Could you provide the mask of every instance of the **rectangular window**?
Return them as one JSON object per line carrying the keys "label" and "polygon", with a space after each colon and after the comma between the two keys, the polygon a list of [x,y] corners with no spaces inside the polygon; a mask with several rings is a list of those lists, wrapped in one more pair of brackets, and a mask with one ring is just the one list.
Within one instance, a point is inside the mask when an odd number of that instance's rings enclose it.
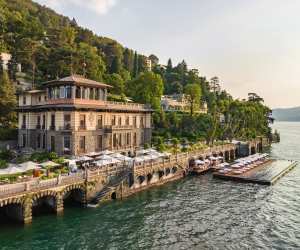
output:
{"label": "rectangular window", "polygon": [[71,115],[69,114],[64,114],[64,129],[68,130],[71,129]]}
{"label": "rectangular window", "polygon": [[94,90],[95,89],[91,88],[89,90],[89,99],[92,100],[94,99]]}
{"label": "rectangular window", "polygon": [[126,144],[129,145],[131,144],[130,140],[131,138],[131,134],[129,133],[127,133],[126,140]]}
{"label": "rectangular window", "polygon": [[23,134],[22,137],[22,147],[25,148],[26,146],[26,134]]}
{"label": "rectangular window", "polygon": [[52,152],[56,151],[55,150],[55,136],[51,136],[50,139],[50,147]]}
{"label": "rectangular window", "polygon": [[86,129],[86,116],[82,114],[80,116],[80,129]]}
{"label": "rectangular window", "polygon": [[122,134],[119,134],[118,143],[119,146],[122,146]]}
{"label": "rectangular window", "polygon": [[41,148],[41,136],[39,133],[37,136],[37,148]]}
{"label": "rectangular window", "polygon": [[119,117],[118,121],[118,125],[121,126],[122,124],[122,117]]}
{"label": "rectangular window", "polygon": [[137,117],[135,117],[137,116],[133,117],[133,124],[136,129],[137,125]]}
{"label": "rectangular window", "polygon": [[97,123],[98,129],[101,129],[103,126],[103,118],[101,114],[100,116],[99,114]]}
{"label": "rectangular window", "polygon": [[36,128],[39,129],[41,128],[41,118],[38,114],[37,119],[37,123]]}
{"label": "rectangular window", "polygon": [[69,136],[64,136],[63,139],[64,150],[63,148],[65,154],[66,154],[70,153],[71,145],[70,137]]}
{"label": "rectangular window", "polygon": [[51,125],[50,129],[53,130],[55,130],[55,114],[51,114]]}
{"label": "rectangular window", "polygon": [[136,146],[137,144],[137,135],[138,134],[134,133],[133,140],[133,145]]}
{"label": "rectangular window", "polygon": [[127,115],[126,120],[126,125],[129,126],[129,117]]}
{"label": "rectangular window", "polygon": [[65,89],[65,98],[70,99],[72,98],[72,90],[71,86],[66,86]]}
{"label": "rectangular window", "polygon": [[38,100],[38,102],[41,102],[41,95],[39,95]]}
{"label": "rectangular window", "polygon": [[22,129],[25,129],[26,127],[26,115],[23,115],[22,118]]}
{"label": "rectangular window", "polygon": [[141,117],[140,122],[140,127],[143,128],[144,128],[144,117]]}
{"label": "rectangular window", "polygon": [[80,87],[76,87],[76,94],[75,92],[76,98],[80,99],[81,97],[81,88]]}
{"label": "rectangular window", "polygon": [[116,148],[117,146],[117,136],[115,133],[113,136],[113,147]]}
{"label": "rectangular window", "polygon": [[42,129],[45,129],[46,123],[46,116],[44,114],[43,117]]}
{"label": "rectangular window", "polygon": [[114,115],[113,114],[112,119],[111,125],[114,126],[116,125],[116,116]]}
{"label": "rectangular window", "polygon": [[66,87],[62,86],[59,88],[60,92],[60,98],[65,98],[65,88]]}
{"label": "rectangular window", "polygon": [[26,105],[26,96],[23,96],[23,105]]}
{"label": "rectangular window", "polygon": [[80,136],[79,143],[80,150],[83,151],[85,150],[85,136]]}
{"label": "rectangular window", "polygon": [[97,149],[102,150],[102,135],[98,135],[97,138]]}
{"label": "rectangular window", "polygon": [[42,146],[44,150],[46,147],[46,136],[47,135],[43,134],[43,137]]}
{"label": "rectangular window", "polygon": [[97,88],[95,94],[95,99],[98,100],[100,99],[100,90],[101,89]]}

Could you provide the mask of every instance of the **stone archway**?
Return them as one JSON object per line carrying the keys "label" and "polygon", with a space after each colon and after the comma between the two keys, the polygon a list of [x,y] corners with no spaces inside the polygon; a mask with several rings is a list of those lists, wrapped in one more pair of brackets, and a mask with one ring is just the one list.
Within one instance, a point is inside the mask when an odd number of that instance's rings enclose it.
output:
{"label": "stone archway", "polygon": [[147,183],[150,183],[152,179],[153,175],[150,173],[148,173],[146,177],[147,177]]}
{"label": "stone archway", "polygon": [[171,172],[170,168],[166,168],[165,171],[165,176],[168,176]]}
{"label": "stone archway", "polygon": [[14,199],[9,199],[2,203],[0,203],[0,224],[7,224],[19,222],[17,223],[23,223],[24,221],[24,205],[22,200],[18,198],[12,198]]}
{"label": "stone archway", "polygon": [[42,214],[57,213],[59,209],[58,210],[60,202],[58,195],[55,191],[49,190],[48,191],[42,192],[35,194],[32,198],[32,208],[31,206],[33,216],[37,216]]}
{"label": "stone archway", "polygon": [[67,187],[60,193],[61,200],[62,202],[62,206],[70,205],[73,206],[86,204],[86,191],[83,185],[78,184],[74,184]]}
{"label": "stone archway", "polygon": [[171,172],[173,174],[175,174],[178,170],[177,166],[173,166],[175,167],[172,167]]}

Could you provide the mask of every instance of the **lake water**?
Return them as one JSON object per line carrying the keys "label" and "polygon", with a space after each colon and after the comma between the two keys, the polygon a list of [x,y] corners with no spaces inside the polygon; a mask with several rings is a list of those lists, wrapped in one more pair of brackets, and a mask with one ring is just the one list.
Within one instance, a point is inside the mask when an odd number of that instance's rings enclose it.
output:
{"label": "lake water", "polygon": [[[0,227],[0,249],[173,249],[300,249],[300,167],[296,167],[273,186],[262,186],[254,184],[242,184],[212,179],[211,175],[188,178],[140,193],[122,201],[112,202],[95,209],[70,208],[66,209],[63,216],[48,215],[34,218],[33,224],[25,227]],[[277,123],[273,125],[281,132],[281,142],[272,146],[271,154],[277,158],[300,160],[300,123]]]}

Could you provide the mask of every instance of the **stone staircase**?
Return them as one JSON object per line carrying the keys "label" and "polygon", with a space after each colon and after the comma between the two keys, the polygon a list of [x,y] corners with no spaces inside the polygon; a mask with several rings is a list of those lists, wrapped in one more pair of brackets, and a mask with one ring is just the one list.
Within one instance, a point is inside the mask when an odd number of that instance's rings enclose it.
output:
{"label": "stone staircase", "polygon": [[97,195],[88,205],[88,206],[93,207],[97,206],[98,203],[108,194],[112,191],[116,189],[121,183],[123,181],[129,176],[127,175],[131,172],[128,170],[124,170],[126,171],[121,172],[117,177],[112,180],[106,185],[104,187]]}

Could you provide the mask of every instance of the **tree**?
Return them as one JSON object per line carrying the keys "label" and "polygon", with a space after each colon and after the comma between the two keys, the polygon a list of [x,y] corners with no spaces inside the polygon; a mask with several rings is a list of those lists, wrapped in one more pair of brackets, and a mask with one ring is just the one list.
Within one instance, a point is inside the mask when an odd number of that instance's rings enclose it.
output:
{"label": "tree", "polygon": [[113,74],[108,76],[106,80],[108,84],[112,85],[113,86],[113,90],[112,88],[111,93],[119,95],[124,95],[125,86],[124,85],[124,81],[120,75],[115,73]]}
{"label": "tree", "polygon": [[15,110],[17,102],[16,101],[15,90],[13,85],[9,80],[7,72],[6,73],[5,69],[0,77],[0,127],[8,128],[13,126],[15,121],[16,121],[16,115]]}
{"label": "tree", "polygon": [[134,59],[133,74],[134,77],[137,77],[139,72],[139,71],[138,56],[136,51],[135,50]]}
{"label": "tree", "polygon": [[189,103],[190,107],[190,111],[191,117],[194,113],[194,111],[197,106],[198,104],[199,106],[201,95],[201,89],[199,85],[197,84],[188,84],[185,88],[185,94],[187,95],[187,99]]}
{"label": "tree", "polygon": [[127,94],[133,98],[136,102],[146,103],[151,104],[154,109],[159,110],[160,110],[160,100],[163,93],[163,89],[164,87],[163,82],[160,76],[152,72],[143,72],[145,73],[141,73],[138,77],[127,83]]}
{"label": "tree", "polygon": [[155,67],[159,62],[159,58],[153,54],[152,54],[148,57],[151,61],[152,67]]}
{"label": "tree", "polygon": [[134,58],[133,51],[127,48],[124,51],[123,59],[124,67],[124,68],[132,74],[133,74],[134,62]]}
{"label": "tree", "polygon": [[166,69],[167,73],[173,72],[172,71],[173,69],[172,62],[171,58],[169,58],[167,64],[167,68]]}
{"label": "tree", "polygon": [[119,58],[116,56],[115,56],[112,62],[112,64],[110,69],[110,73],[112,74],[114,73],[119,74],[122,68],[122,66],[120,58]]}

